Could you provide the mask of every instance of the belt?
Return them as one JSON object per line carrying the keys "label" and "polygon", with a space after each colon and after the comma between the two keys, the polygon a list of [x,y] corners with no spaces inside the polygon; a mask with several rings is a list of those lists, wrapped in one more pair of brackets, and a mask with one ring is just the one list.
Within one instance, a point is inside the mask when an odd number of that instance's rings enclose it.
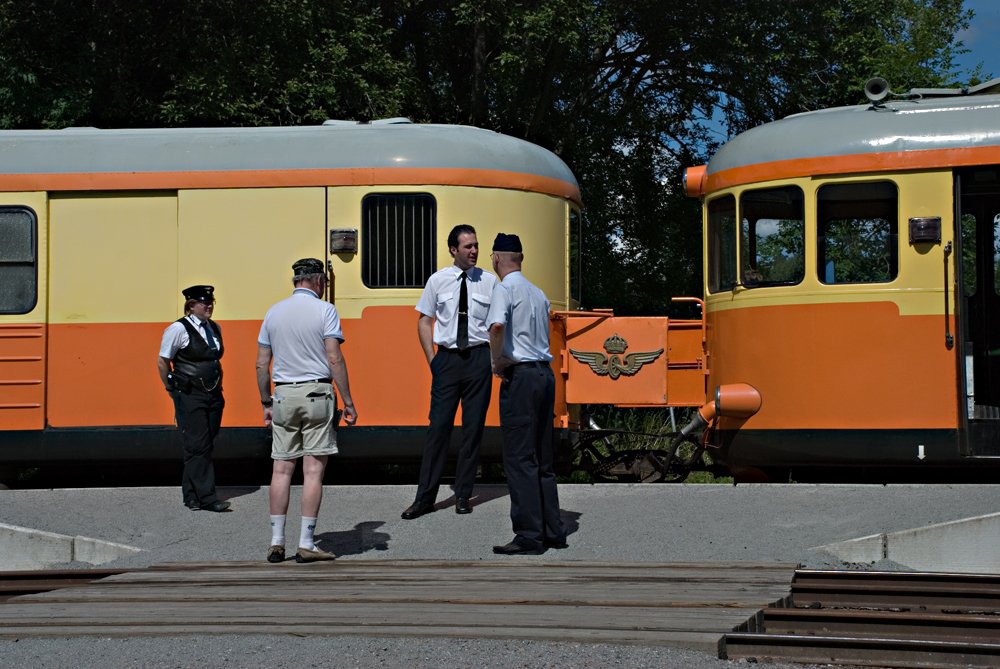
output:
{"label": "belt", "polygon": [[322,378],[320,379],[313,379],[295,382],[274,382],[275,387],[281,386],[292,385],[298,385],[316,383],[326,383],[328,384],[332,382],[332,378]]}
{"label": "belt", "polygon": [[472,350],[484,347],[489,347],[489,344],[484,342],[479,344],[471,345],[464,349],[442,347],[438,350],[441,350],[453,353],[461,353]]}
{"label": "belt", "polygon": [[535,366],[550,367],[552,363],[544,361],[523,361],[521,362],[517,362],[512,366]]}

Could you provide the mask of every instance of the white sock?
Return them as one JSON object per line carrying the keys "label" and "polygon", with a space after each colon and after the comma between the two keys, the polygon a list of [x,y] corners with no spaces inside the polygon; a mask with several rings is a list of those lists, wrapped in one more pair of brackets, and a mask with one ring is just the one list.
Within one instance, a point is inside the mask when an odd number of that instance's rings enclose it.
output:
{"label": "white sock", "polygon": [[272,536],[271,545],[284,545],[285,541],[285,533],[286,515],[270,515],[270,521]]}
{"label": "white sock", "polygon": [[311,550],[317,550],[314,541],[314,532],[317,521],[317,517],[302,517],[301,522],[301,530],[299,543],[299,547]]}

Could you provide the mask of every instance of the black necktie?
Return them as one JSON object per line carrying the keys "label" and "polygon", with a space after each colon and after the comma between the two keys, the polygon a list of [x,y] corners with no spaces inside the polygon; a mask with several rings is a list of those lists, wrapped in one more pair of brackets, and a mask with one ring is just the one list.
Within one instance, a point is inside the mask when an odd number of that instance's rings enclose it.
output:
{"label": "black necktie", "polygon": [[207,343],[210,350],[215,351],[217,350],[217,346],[213,336],[213,334],[208,322],[209,321],[202,321],[201,325],[204,330],[206,337]]}
{"label": "black necktie", "polygon": [[462,272],[458,312],[458,316],[457,337],[456,341],[458,349],[463,350],[468,347],[468,297],[466,276],[465,272]]}

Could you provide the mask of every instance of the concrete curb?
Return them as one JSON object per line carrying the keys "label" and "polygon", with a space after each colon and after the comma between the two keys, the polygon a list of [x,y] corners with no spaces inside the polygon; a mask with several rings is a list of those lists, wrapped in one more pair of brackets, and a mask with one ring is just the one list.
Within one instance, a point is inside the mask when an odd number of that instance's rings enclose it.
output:
{"label": "concrete curb", "polygon": [[1000,543],[1000,512],[906,530],[872,535],[815,547],[847,562],[870,563],[886,559],[915,570],[928,571],[947,571],[963,573],[1000,573],[1000,553],[996,550]]}
{"label": "concrete curb", "polygon": [[52,565],[74,562],[80,562],[95,565],[100,565],[122,557],[142,552],[140,548],[81,536],[71,536],[0,523],[0,570],[18,571],[48,568]]}

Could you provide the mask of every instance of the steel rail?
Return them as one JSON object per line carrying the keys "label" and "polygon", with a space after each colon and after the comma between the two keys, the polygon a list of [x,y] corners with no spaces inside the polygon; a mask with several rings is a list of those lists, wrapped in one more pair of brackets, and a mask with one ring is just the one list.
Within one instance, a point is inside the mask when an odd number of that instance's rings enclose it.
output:
{"label": "steel rail", "polygon": [[52,570],[6,571],[0,572],[0,602],[19,596],[40,593],[63,588],[87,584],[110,576],[128,572],[128,570],[118,569],[56,569]]}
{"label": "steel rail", "polygon": [[1000,575],[981,574],[796,570],[789,597],[777,605],[765,609],[723,638],[720,653],[722,659],[748,659],[822,663],[872,667],[935,668],[1000,667]]}
{"label": "steel rail", "polygon": [[725,636],[725,649],[719,654],[722,659],[744,659],[792,661],[806,663],[823,663],[872,667],[956,669],[967,669],[971,667],[987,667],[995,669],[1000,658],[1000,645],[887,638],[856,638],[736,633]]}

